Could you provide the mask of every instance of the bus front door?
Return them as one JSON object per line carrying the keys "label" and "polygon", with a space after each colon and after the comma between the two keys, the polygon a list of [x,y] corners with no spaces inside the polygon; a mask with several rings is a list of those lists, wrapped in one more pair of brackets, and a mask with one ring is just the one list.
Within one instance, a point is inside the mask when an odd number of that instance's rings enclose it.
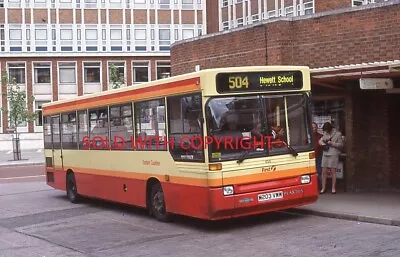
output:
{"label": "bus front door", "polygon": [[61,137],[60,116],[53,116],[52,119],[52,138],[53,146],[52,150],[53,166],[54,168],[59,170],[63,170],[62,154]]}

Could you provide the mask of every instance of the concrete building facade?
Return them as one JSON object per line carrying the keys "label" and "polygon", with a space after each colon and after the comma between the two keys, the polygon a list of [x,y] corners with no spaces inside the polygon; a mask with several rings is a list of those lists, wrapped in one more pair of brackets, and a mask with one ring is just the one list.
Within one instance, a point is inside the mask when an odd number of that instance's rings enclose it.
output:
{"label": "concrete building facade", "polygon": [[[0,0],[0,69],[7,72],[9,77],[14,77],[22,90],[29,96],[34,96],[35,101],[27,108],[40,114],[42,104],[51,101],[69,98],[110,89],[110,66],[115,65],[124,81],[123,86],[132,86],[136,84],[161,78],[170,75],[170,45],[177,41],[201,35],[206,33],[206,0]],[[21,125],[18,129],[21,133],[22,149],[43,147],[42,138],[42,121],[38,118],[35,122]],[[7,133],[8,117],[0,113],[0,150],[11,150],[11,135]],[[0,106],[7,107],[7,86],[2,79]]]}
{"label": "concrete building facade", "polygon": [[[197,68],[204,69],[208,68],[256,65],[308,65],[312,70],[313,118],[320,126],[326,121],[331,121],[346,137],[345,149],[341,157],[343,165],[340,183],[349,191],[366,190],[389,190],[400,189],[400,167],[398,157],[400,150],[397,113],[400,106],[400,22],[400,1],[385,1],[353,7],[351,1],[315,1],[314,13],[295,17],[277,17],[223,31],[219,23],[219,31],[196,39],[184,40],[173,45],[171,50],[172,76],[193,71]],[[394,87],[385,89],[361,89],[360,80],[367,78],[390,79]]]}

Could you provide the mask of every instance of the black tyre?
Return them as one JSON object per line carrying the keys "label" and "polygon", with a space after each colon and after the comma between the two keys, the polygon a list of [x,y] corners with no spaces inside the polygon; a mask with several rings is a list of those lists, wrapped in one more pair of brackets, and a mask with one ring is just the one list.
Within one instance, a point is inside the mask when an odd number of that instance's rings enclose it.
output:
{"label": "black tyre", "polygon": [[68,199],[73,203],[77,203],[79,201],[79,197],[76,184],[76,181],[73,173],[71,172],[72,173],[68,173],[67,178],[66,187]]}
{"label": "black tyre", "polygon": [[164,194],[161,186],[158,182],[152,186],[150,197],[150,204],[151,214],[158,220],[164,222],[170,222],[172,219],[172,215],[166,211],[166,204]]}

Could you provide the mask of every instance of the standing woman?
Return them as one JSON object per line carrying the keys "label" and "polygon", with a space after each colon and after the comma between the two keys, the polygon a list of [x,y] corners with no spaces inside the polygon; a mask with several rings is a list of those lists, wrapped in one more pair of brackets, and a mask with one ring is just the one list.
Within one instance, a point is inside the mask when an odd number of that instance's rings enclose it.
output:
{"label": "standing woman", "polygon": [[342,134],[338,131],[327,121],[323,126],[323,135],[319,141],[319,143],[322,147],[323,151],[322,162],[322,189],[320,192],[321,194],[325,193],[326,187],[327,173],[329,169],[332,177],[332,194],[336,194],[336,171],[338,166],[339,158],[343,144]]}

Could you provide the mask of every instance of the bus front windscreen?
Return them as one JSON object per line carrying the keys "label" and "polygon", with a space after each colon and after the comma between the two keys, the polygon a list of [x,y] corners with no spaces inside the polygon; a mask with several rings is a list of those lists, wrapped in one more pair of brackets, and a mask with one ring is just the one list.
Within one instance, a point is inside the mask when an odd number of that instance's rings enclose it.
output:
{"label": "bus front windscreen", "polygon": [[311,132],[311,123],[309,113],[309,98],[307,94],[290,94],[286,95],[263,95],[218,97],[212,98],[207,102],[206,107],[207,131],[208,129],[207,141],[209,149],[210,161],[218,161],[231,160],[266,156],[267,155],[287,154],[294,151],[299,152],[312,150]]}

